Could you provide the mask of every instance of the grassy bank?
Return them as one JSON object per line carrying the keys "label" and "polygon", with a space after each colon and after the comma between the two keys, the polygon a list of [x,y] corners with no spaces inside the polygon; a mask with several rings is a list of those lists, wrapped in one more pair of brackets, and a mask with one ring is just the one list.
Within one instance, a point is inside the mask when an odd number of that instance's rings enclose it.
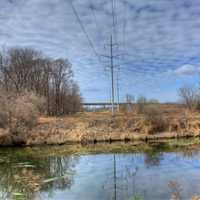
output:
{"label": "grassy bank", "polygon": [[139,114],[135,112],[129,113],[118,113],[113,118],[109,112],[85,112],[63,117],[39,117],[37,125],[28,132],[21,136],[20,134],[14,135],[9,133],[9,130],[3,129],[0,130],[0,145],[36,145],[47,144],[51,145],[55,144],[74,143],[91,143],[102,142],[125,141],[149,141],[162,140],[176,138],[200,137],[200,113],[188,112],[180,106],[174,105],[156,105],[156,111],[154,106],[150,105],[143,114]]}
{"label": "grassy bank", "polygon": [[88,143],[122,141],[149,141],[189,137],[196,137],[200,136],[200,117],[199,113],[191,112],[187,112],[184,108],[179,105],[155,104],[149,104],[142,113],[134,112],[129,113],[123,112],[117,113],[113,118],[110,112],[89,112],[79,113],[75,115],[62,118],[40,118],[38,126],[34,129],[32,131],[28,139],[27,144],[44,144],[42,143],[51,144],[61,144],[69,142]]}

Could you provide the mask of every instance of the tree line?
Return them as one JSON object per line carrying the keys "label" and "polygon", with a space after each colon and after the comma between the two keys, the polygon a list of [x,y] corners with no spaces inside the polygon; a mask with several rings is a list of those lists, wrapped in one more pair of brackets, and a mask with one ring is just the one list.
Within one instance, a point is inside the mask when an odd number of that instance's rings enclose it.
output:
{"label": "tree line", "polygon": [[49,115],[62,115],[76,112],[80,110],[81,101],[81,97],[79,87],[73,78],[73,74],[72,67],[71,63],[66,59],[54,59],[47,57],[45,57],[42,53],[30,48],[12,48],[5,51],[0,51],[0,86],[1,90],[7,92],[16,94],[20,94],[24,92],[32,92],[39,96],[45,98],[45,112]]}

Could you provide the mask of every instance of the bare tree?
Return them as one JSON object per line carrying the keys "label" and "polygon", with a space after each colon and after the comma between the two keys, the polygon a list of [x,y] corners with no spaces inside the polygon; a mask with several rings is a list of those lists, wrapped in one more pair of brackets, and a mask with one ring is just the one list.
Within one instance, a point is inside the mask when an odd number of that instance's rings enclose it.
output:
{"label": "bare tree", "polygon": [[179,89],[179,95],[181,98],[182,103],[186,106],[187,109],[191,110],[195,110],[197,107],[199,100],[199,96],[198,91],[194,88],[187,86],[185,86]]}
{"label": "bare tree", "polygon": [[23,91],[33,92],[40,96],[45,97],[46,101],[46,112],[50,115],[60,115],[78,111],[80,107],[81,99],[79,89],[77,85],[73,79],[72,67],[70,63],[67,59],[56,59],[56,60],[45,57],[39,52],[29,48],[13,48],[4,53],[0,53],[0,87],[7,91],[9,91],[18,94],[25,92]]}
{"label": "bare tree", "polygon": [[143,96],[140,96],[137,100],[137,111],[139,114],[143,114],[145,110],[145,107],[147,103],[147,99]]}
{"label": "bare tree", "polygon": [[71,65],[67,60],[60,59],[56,59],[58,60],[53,61],[52,66],[52,81],[54,88],[53,93],[55,101],[55,111],[54,111],[56,115],[58,115],[62,109],[61,101],[61,94],[64,90],[66,93],[68,83],[72,76]]}

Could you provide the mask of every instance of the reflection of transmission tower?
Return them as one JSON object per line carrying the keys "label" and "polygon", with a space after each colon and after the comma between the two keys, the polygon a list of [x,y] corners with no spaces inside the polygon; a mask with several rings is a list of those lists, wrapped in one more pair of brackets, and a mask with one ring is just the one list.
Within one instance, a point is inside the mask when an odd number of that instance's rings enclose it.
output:
{"label": "reflection of transmission tower", "polygon": [[114,173],[114,200],[117,200],[117,187],[116,178],[117,180],[116,173],[116,158],[114,153],[113,157],[114,165],[114,171],[113,169]]}
{"label": "reflection of transmission tower", "polygon": [[[104,183],[103,184],[103,188],[108,190],[109,191],[109,195],[111,195],[109,199],[116,200],[125,199],[129,199],[127,198],[130,197],[129,189],[130,191],[132,196],[137,193],[136,188],[135,177],[137,173],[139,168],[137,166],[135,162],[135,155],[133,155],[130,165],[123,165],[121,161],[120,160],[120,156],[114,153],[110,156],[109,162],[110,160],[109,167],[110,167],[106,174],[106,179]],[[125,157],[127,157],[126,154]],[[130,156],[131,155],[127,156],[130,157]],[[126,196],[121,196],[124,195]]]}

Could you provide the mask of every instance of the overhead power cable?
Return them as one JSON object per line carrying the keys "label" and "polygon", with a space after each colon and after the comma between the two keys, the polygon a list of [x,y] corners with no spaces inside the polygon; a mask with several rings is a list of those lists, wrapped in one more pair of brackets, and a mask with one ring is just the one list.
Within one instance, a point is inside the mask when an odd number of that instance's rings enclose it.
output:
{"label": "overhead power cable", "polygon": [[90,46],[97,58],[98,58],[99,62],[101,62],[100,56],[99,55],[95,49],[95,48],[92,41],[89,36],[89,34],[88,34],[84,25],[81,20],[79,15],[75,7],[76,6],[74,6],[72,1],[70,1],[70,4],[72,8],[74,15],[75,15],[80,26],[87,39]]}

